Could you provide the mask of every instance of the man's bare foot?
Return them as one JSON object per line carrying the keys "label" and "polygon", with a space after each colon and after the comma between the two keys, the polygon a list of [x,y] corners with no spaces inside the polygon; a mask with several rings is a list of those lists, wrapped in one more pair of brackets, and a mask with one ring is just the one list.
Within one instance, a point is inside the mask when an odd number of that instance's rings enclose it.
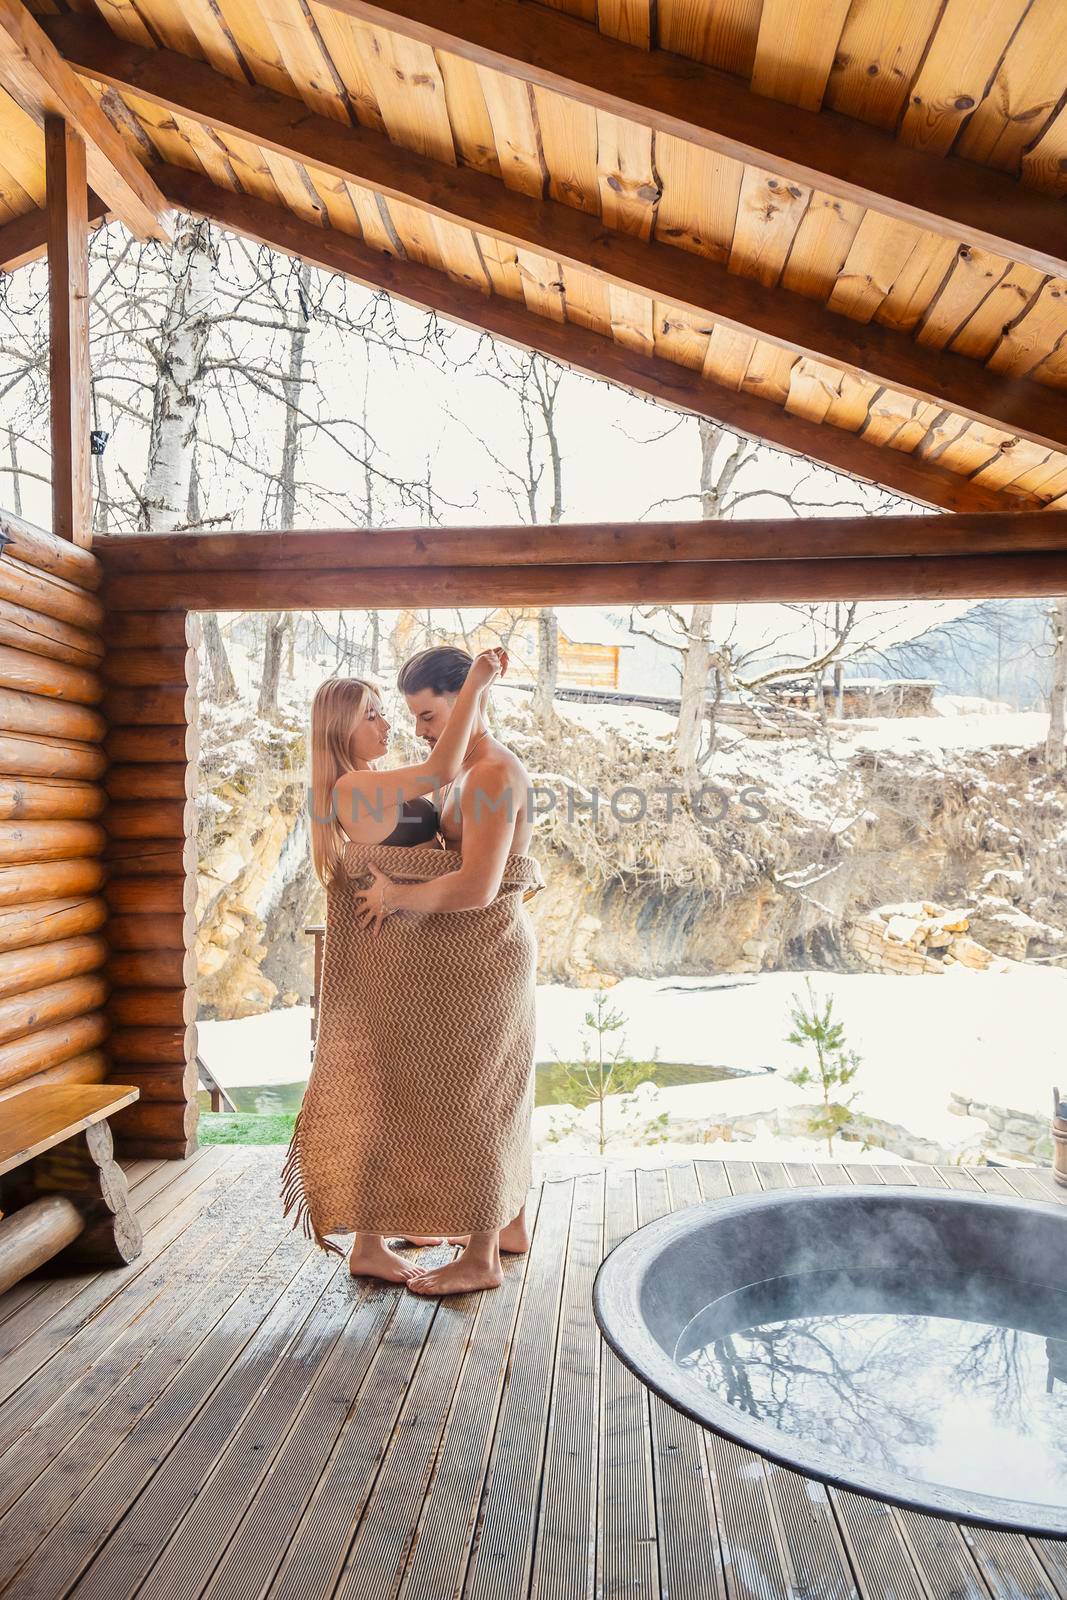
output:
{"label": "man's bare foot", "polygon": [[383,1239],[357,1234],[349,1259],[349,1270],[353,1276],[368,1276],[395,1283],[407,1283],[421,1271],[415,1264],[406,1260],[386,1245]]}
{"label": "man's bare foot", "polygon": [[465,1255],[447,1265],[428,1271],[419,1272],[409,1279],[407,1286],[410,1292],[433,1297],[472,1292],[501,1287],[503,1275],[498,1258],[494,1263],[483,1260],[468,1261]]}
{"label": "man's bare foot", "polygon": [[[522,1212],[499,1232],[498,1245],[500,1252],[514,1254],[527,1254],[530,1248],[531,1241],[524,1208]],[[466,1247],[469,1242],[469,1235],[448,1237],[447,1243]]]}

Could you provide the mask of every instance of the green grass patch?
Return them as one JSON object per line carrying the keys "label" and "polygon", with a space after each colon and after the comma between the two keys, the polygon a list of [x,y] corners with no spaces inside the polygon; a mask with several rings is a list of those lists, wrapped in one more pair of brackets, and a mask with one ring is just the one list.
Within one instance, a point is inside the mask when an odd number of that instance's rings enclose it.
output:
{"label": "green grass patch", "polygon": [[198,1133],[201,1144],[238,1144],[265,1145],[288,1144],[292,1136],[295,1115],[283,1113],[268,1115],[201,1112]]}

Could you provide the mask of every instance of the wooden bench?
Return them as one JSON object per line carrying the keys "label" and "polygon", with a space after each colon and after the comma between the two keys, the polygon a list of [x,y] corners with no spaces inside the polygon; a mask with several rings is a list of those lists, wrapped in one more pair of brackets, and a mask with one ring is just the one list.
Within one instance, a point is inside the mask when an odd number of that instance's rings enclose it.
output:
{"label": "wooden bench", "polygon": [[129,1206],[126,1175],[114,1158],[112,1135],[106,1119],[140,1097],[138,1087],[111,1083],[77,1084],[58,1083],[29,1089],[0,1101],[0,1292],[63,1251],[63,1262],[82,1267],[123,1265],[139,1256],[142,1245],[141,1228]]}

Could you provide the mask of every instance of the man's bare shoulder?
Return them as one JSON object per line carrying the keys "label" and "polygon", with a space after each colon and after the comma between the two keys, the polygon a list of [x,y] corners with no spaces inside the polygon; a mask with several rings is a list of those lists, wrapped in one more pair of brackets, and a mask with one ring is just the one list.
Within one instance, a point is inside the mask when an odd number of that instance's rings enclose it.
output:
{"label": "man's bare shoulder", "polygon": [[499,743],[495,743],[470,766],[468,776],[486,785],[499,786],[503,784],[510,784],[525,790],[530,781],[525,767],[517,754],[508,747]]}

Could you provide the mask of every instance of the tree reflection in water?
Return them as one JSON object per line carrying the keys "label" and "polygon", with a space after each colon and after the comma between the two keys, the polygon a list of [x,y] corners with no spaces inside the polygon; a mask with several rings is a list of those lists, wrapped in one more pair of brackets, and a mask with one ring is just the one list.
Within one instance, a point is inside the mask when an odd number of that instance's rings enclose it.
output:
{"label": "tree reflection in water", "polygon": [[[1028,1465],[1067,1486],[1067,1381],[1067,1343],[1057,1335],[1067,1335],[1067,1296],[1048,1291],[1048,1322],[1038,1334],[1034,1322],[1035,1286],[974,1278],[957,1286],[958,1302],[942,1276],[925,1287],[915,1279],[858,1283],[845,1274],[811,1274],[808,1293],[800,1277],[752,1286],[709,1307],[691,1323],[679,1342],[679,1365],[695,1373],[719,1399],[791,1437],[858,1464],[944,1482],[954,1462],[972,1486],[984,1471],[990,1493],[1004,1493],[997,1452],[1007,1430],[1027,1445]],[[959,1311],[958,1317],[927,1314],[935,1307]],[[1014,1301],[1021,1326],[1010,1326]]]}

